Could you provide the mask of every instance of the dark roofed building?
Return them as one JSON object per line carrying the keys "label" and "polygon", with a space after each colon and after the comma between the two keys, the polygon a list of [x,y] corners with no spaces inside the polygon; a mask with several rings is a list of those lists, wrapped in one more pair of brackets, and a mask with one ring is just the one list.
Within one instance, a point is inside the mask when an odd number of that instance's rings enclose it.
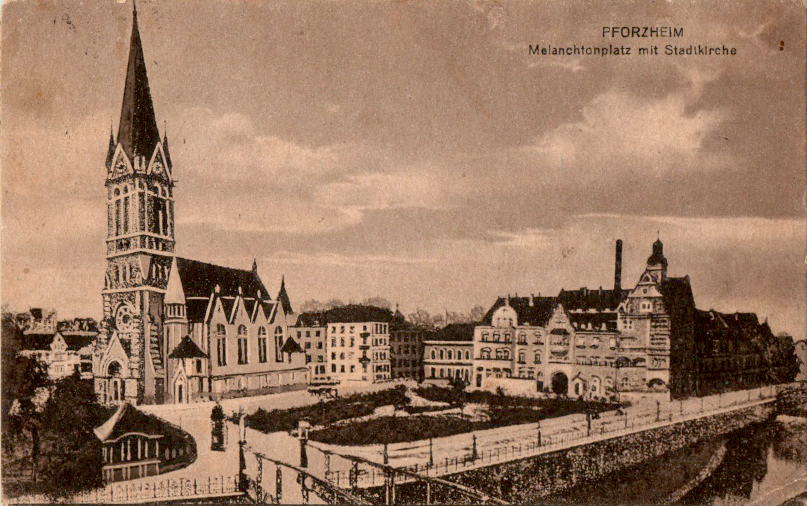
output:
{"label": "dark roofed building", "polygon": [[380,307],[355,304],[352,304],[329,309],[324,312],[327,323],[344,323],[367,322],[380,322],[389,323],[393,318],[393,314],[389,309]]}
{"label": "dark roofed building", "polygon": [[446,383],[454,379],[458,379],[470,384],[473,362],[474,338],[475,323],[454,323],[446,326],[425,336],[423,340],[423,380],[428,383]]}
{"label": "dark roofed building", "polygon": [[[96,393],[103,403],[184,403],[306,387],[308,373],[302,353],[285,353],[295,346],[287,343],[291,321],[291,303],[283,281],[279,299],[276,304],[259,276],[255,259],[250,269],[227,267],[175,255],[175,177],[165,131],[160,136],[147,71],[136,9],[133,13],[130,43],[117,138],[111,132],[106,150],[106,270],[102,292],[103,314],[92,365]],[[182,342],[187,335],[193,344]]]}
{"label": "dark roofed building", "polygon": [[530,390],[516,386],[521,381],[535,381],[537,390],[548,388],[560,394],[606,398],[663,394],[677,398],[723,390],[751,388],[773,381],[790,381],[795,373],[792,344],[777,341],[766,322],[761,324],[754,313],[723,313],[697,310],[689,277],[670,277],[667,273],[668,264],[661,240],[655,240],[644,270],[634,288],[622,290],[621,285],[621,241],[617,241],[614,289],[563,290],[555,297],[499,297],[475,330],[474,386],[486,388],[508,387],[522,392]]}
{"label": "dark roofed building", "polygon": [[543,297],[539,296],[519,297],[518,296],[512,297],[499,297],[490,308],[483,318],[481,324],[486,325],[491,325],[493,314],[501,307],[508,305],[514,309],[518,318],[518,322],[525,325],[537,326],[541,326],[545,325],[553,313],[558,301],[556,297]]}
{"label": "dark roofed building", "polygon": [[271,298],[256,271],[231,268],[184,258],[176,257],[176,263],[186,298],[191,297],[210,297],[214,292],[223,297],[234,297],[240,295],[262,300],[270,300]]}

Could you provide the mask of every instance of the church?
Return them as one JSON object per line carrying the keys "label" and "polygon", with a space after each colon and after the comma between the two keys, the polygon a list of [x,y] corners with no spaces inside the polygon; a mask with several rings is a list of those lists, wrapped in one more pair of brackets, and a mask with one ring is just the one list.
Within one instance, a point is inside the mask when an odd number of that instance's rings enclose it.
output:
{"label": "church", "polygon": [[174,169],[166,134],[160,135],[150,91],[135,7],[121,113],[116,137],[110,132],[106,163],[107,216],[106,271],[102,293],[103,317],[93,355],[94,387],[100,401],[107,404],[184,403],[306,387],[308,376],[303,350],[288,332],[295,319],[284,281],[274,301],[260,278],[255,261],[250,269],[231,268],[175,256]]}

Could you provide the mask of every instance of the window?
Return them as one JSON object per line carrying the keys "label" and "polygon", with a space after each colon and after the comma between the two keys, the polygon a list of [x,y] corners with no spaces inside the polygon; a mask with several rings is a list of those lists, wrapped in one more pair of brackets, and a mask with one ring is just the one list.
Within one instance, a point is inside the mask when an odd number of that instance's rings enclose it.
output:
{"label": "window", "polygon": [[431,350],[431,358],[432,360],[436,359],[436,352],[435,350]]}
{"label": "window", "polygon": [[267,332],[265,327],[261,326],[258,330],[258,344],[259,362],[263,363],[267,362]]}
{"label": "window", "polygon": [[541,358],[542,360],[541,352],[535,352],[534,357],[534,363],[539,364],[542,362]]}
{"label": "window", "polygon": [[277,326],[275,329],[275,354],[277,362],[284,362],[282,350],[283,340],[283,330],[281,326]]}
{"label": "window", "polygon": [[245,325],[240,325],[238,328],[237,342],[238,346],[238,364],[248,364],[248,338],[247,329]]}
{"label": "window", "polygon": [[448,350],[447,353],[447,358],[448,360],[452,360],[453,358],[453,354],[452,350]]}
{"label": "window", "polygon": [[226,345],[226,327],[222,324],[217,324],[216,328],[217,354],[217,361],[219,366],[227,366]]}
{"label": "window", "polygon": [[523,352],[519,352],[518,357],[518,362],[521,363],[526,363],[525,353]]}
{"label": "window", "polygon": [[336,371],[336,364],[331,364],[331,372],[335,373]]}
{"label": "window", "polygon": [[439,350],[439,359],[442,360],[444,359],[444,352],[443,350]]}
{"label": "window", "polygon": [[465,352],[465,361],[470,360],[470,353],[467,349]]}
{"label": "window", "polygon": [[489,348],[483,348],[481,351],[481,358],[484,359],[490,359],[491,357],[491,349]]}

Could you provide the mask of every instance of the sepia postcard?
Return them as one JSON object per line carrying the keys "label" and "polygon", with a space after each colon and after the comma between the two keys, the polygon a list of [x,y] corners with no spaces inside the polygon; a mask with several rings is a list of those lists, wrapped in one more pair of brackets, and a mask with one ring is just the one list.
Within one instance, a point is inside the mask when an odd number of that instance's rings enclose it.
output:
{"label": "sepia postcard", "polygon": [[799,0],[437,0],[0,0],[0,114],[2,331],[0,469],[3,503],[156,504],[214,503],[287,504],[807,505],[807,7]]}

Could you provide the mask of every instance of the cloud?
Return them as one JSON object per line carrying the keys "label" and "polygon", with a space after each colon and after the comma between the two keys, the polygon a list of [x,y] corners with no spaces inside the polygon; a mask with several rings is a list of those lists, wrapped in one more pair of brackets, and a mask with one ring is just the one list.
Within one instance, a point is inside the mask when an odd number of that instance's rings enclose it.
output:
{"label": "cloud", "polygon": [[660,98],[641,98],[622,91],[611,90],[596,97],[582,109],[582,120],[562,125],[539,138],[536,144],[528,148],[535,151],[544,161],[557,170],[574,170],[584,167],[599,176],[603,173],[611,174],[634,170],[650,176],[660,176],[669,171],[700,171],[711,168],[715,165],[703,150],[704,140],[720,123],[722,116],[718,111],[700,110],[688,113],[684,95],[672,93]]}

